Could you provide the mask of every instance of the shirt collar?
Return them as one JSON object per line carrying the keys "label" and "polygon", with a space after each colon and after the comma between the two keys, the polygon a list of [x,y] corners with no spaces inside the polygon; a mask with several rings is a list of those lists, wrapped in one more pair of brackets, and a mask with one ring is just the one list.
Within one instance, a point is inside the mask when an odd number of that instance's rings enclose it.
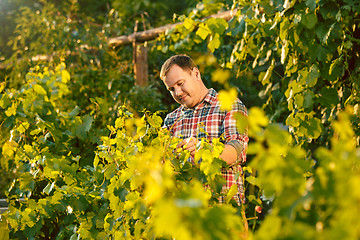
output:
{"label": "shirt collar", "polygon": [[199,106],[204,102],[208,102],[206,103],[212,104],[215,100],[216,102],[217,97],[217,93],[212,87],[208,92],[204,99],[198,106]]}

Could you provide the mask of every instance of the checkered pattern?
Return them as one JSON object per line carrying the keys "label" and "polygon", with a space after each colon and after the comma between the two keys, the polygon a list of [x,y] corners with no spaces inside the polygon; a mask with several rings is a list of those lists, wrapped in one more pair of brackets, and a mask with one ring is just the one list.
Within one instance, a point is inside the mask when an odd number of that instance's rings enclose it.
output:
{"label": "checkered pattern", "polygon": [[[237,99],[231,111],[221,111],[217,93],[214,89],[210,89],[204,100],[193,109],[185,108],[183,105],[167,115],[164,121],[164,126],[176,137],[184,139],[190,137],[195,137],[198,139],[207,139],[210,143],[213,138],[223,138],[225,144],[229,144],[235,147],[238,153],[238,160],[227,169],[223,168],[222,171],[223,176],[226,180],[227,184],[223,187],[222,192],[226,192],[234,184],[238,184],[238,192],[234,197],[238,204],[243,203],[245,198],[242,177],[242,169],[240,164],[246,162],[246,151],[248,139],[247,135],[240,134],[236,127],[236,122],[234,118],[234,113],[238,112],[247,116],[247,110],[243,103]],[[241,173],[238,179],[234,179],[237,172]],[[226,199],[222,197],[218,200],[223,203]]]}

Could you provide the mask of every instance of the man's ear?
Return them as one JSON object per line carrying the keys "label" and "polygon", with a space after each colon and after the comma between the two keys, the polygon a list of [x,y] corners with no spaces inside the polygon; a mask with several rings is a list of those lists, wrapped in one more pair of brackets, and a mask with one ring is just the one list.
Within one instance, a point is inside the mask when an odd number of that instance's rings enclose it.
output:
{"label": "man's ear", "polygon": [[194,67],[193,70],[194,73],[196,78],[199,80],[201,79],[201,75],[199,69],[196,67]]}

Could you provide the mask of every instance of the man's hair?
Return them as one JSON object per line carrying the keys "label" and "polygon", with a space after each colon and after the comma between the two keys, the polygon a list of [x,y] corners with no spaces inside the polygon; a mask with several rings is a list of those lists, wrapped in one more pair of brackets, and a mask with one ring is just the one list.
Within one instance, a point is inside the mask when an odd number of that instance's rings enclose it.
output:
{"label": "man's hair", "polygon": [[194,61],[188,56],[184,54],[179,54],[181,55],[175,55],[166,60],[162,66],[160,73],[160,78],[164,81],[165,78],[168,72],[173,65],[177,65],[184,70],[191,70],[195,67],[197,67]]}

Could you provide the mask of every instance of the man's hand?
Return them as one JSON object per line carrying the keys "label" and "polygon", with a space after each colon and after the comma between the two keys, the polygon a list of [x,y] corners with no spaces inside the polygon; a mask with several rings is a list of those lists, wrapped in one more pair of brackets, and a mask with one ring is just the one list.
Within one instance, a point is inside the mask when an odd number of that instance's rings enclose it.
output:
{"label": "man's hand", "polygon": [[193,158],[196,152],[197,139],[193,137],[190,137],[183,140],[178,144],[176,148],[181,148],[189,151]]}

